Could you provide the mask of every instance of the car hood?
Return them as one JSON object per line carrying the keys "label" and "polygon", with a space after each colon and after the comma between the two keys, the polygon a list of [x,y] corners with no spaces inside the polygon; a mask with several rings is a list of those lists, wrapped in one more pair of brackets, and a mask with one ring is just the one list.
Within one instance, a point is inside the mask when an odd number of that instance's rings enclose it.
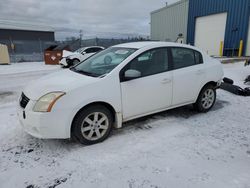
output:
{"label": "car hood", "polygon": [[66,51],[68,50],[63,50],[63,56],[61,57],[67,57],[75,53],[76,52]]}
{"label": "car hood", "polygon": [[54,91],[58,91],[67,92],[74,89],[79,87],[83,87],[99,80],[99,78],[92,77],[83,75],[72,71],[68,69],[66,70],[61,70],[55,73],[50,74],[43,77],[37,80],[33,81],[25,87],[24,91],[24,94],[32,100],[37,100],[42,96],[46,94]]}

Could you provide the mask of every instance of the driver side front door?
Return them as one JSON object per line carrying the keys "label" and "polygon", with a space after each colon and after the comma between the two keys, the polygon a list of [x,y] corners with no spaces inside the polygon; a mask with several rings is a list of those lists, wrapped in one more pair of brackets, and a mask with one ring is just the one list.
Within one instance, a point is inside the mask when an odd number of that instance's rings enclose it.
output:
{"label": "driver side front door", "polygon": [[[129,63],[121,72],[121,83],[122,103],[123,117],[124,121],[137,117],[159,111],[163,110],[171,105],[172,101],[172,85],[173,73],[170,69],[169,57],[169,53],[167,48],[157,48],[143,53]],[[127,70],[135,70],[140,72],[141,76],[137,78],[127,81],[123,79],[124,75]]]}

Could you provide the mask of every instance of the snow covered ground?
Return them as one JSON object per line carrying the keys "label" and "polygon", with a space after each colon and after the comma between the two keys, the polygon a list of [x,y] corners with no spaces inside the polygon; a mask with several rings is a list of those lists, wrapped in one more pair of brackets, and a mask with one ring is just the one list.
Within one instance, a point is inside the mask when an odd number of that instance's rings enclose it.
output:
{"label": "snow covered ground", "polygon": [[45,65],[44,62],[29,62],[27,63],[14,63],[10,65],[0,65],[0,96],[1,94],[5,96],[6,95],[2,93],[9,92],[18,92],[30,81],[38,78],[49,73],[51,73],[57,70],[60,70],[60,66],[50,65]]}
{"label": "snow covered ground", "polygon": [[[57,66],[47,66],[40,63],[24,63],[5,66],[0,66],[0,188],[25,187],[61,187],[108,188],[112,187],[119,188],[163,188],[167,187],[182,188],[250,188],[250,97],[244,97],[236,96],[225,91],[218,90],[218,100],[211,112],[204,114],[199,114],[192,110],[191,106],[179,108],[130,122],[124,128],[114,131],[109,139],[102,143],[91,146],[85,146],[66,140],[39,140],[24,133],[19,124],[16,114],[16,102],[18,94],[29,81],[40,77],[45,74],[60,70]],[[234,79],[242,85],[242,81],[250,72],[250,67],[243,67],[243,63],[224,65],[225,75]]]}

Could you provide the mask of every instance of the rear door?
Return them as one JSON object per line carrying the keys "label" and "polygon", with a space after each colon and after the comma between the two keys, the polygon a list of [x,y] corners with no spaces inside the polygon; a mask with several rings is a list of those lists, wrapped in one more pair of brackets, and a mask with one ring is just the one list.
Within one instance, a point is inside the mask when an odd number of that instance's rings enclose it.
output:
{"label": "rear door", "polygon": [[200,91],[199,91],[204,84],[205,86],[206,76],[206,70],[204,65],[202,56],[200,52],[187,48],[176,47],[172,47],[171,49],[171,53],[173,68],[173,106],[181,105],[182,104],[194,102],[197,98]]}

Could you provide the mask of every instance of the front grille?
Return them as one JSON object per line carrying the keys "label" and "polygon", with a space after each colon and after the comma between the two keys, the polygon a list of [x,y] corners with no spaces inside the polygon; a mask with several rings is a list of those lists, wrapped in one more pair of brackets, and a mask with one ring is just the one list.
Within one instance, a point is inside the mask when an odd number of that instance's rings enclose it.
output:
{"label": "front grille", "polygon": [[22,93],[20,99],[19,103],[22,108],[25,108],[30,100],[27,96],[26,97],[24,93]]}

